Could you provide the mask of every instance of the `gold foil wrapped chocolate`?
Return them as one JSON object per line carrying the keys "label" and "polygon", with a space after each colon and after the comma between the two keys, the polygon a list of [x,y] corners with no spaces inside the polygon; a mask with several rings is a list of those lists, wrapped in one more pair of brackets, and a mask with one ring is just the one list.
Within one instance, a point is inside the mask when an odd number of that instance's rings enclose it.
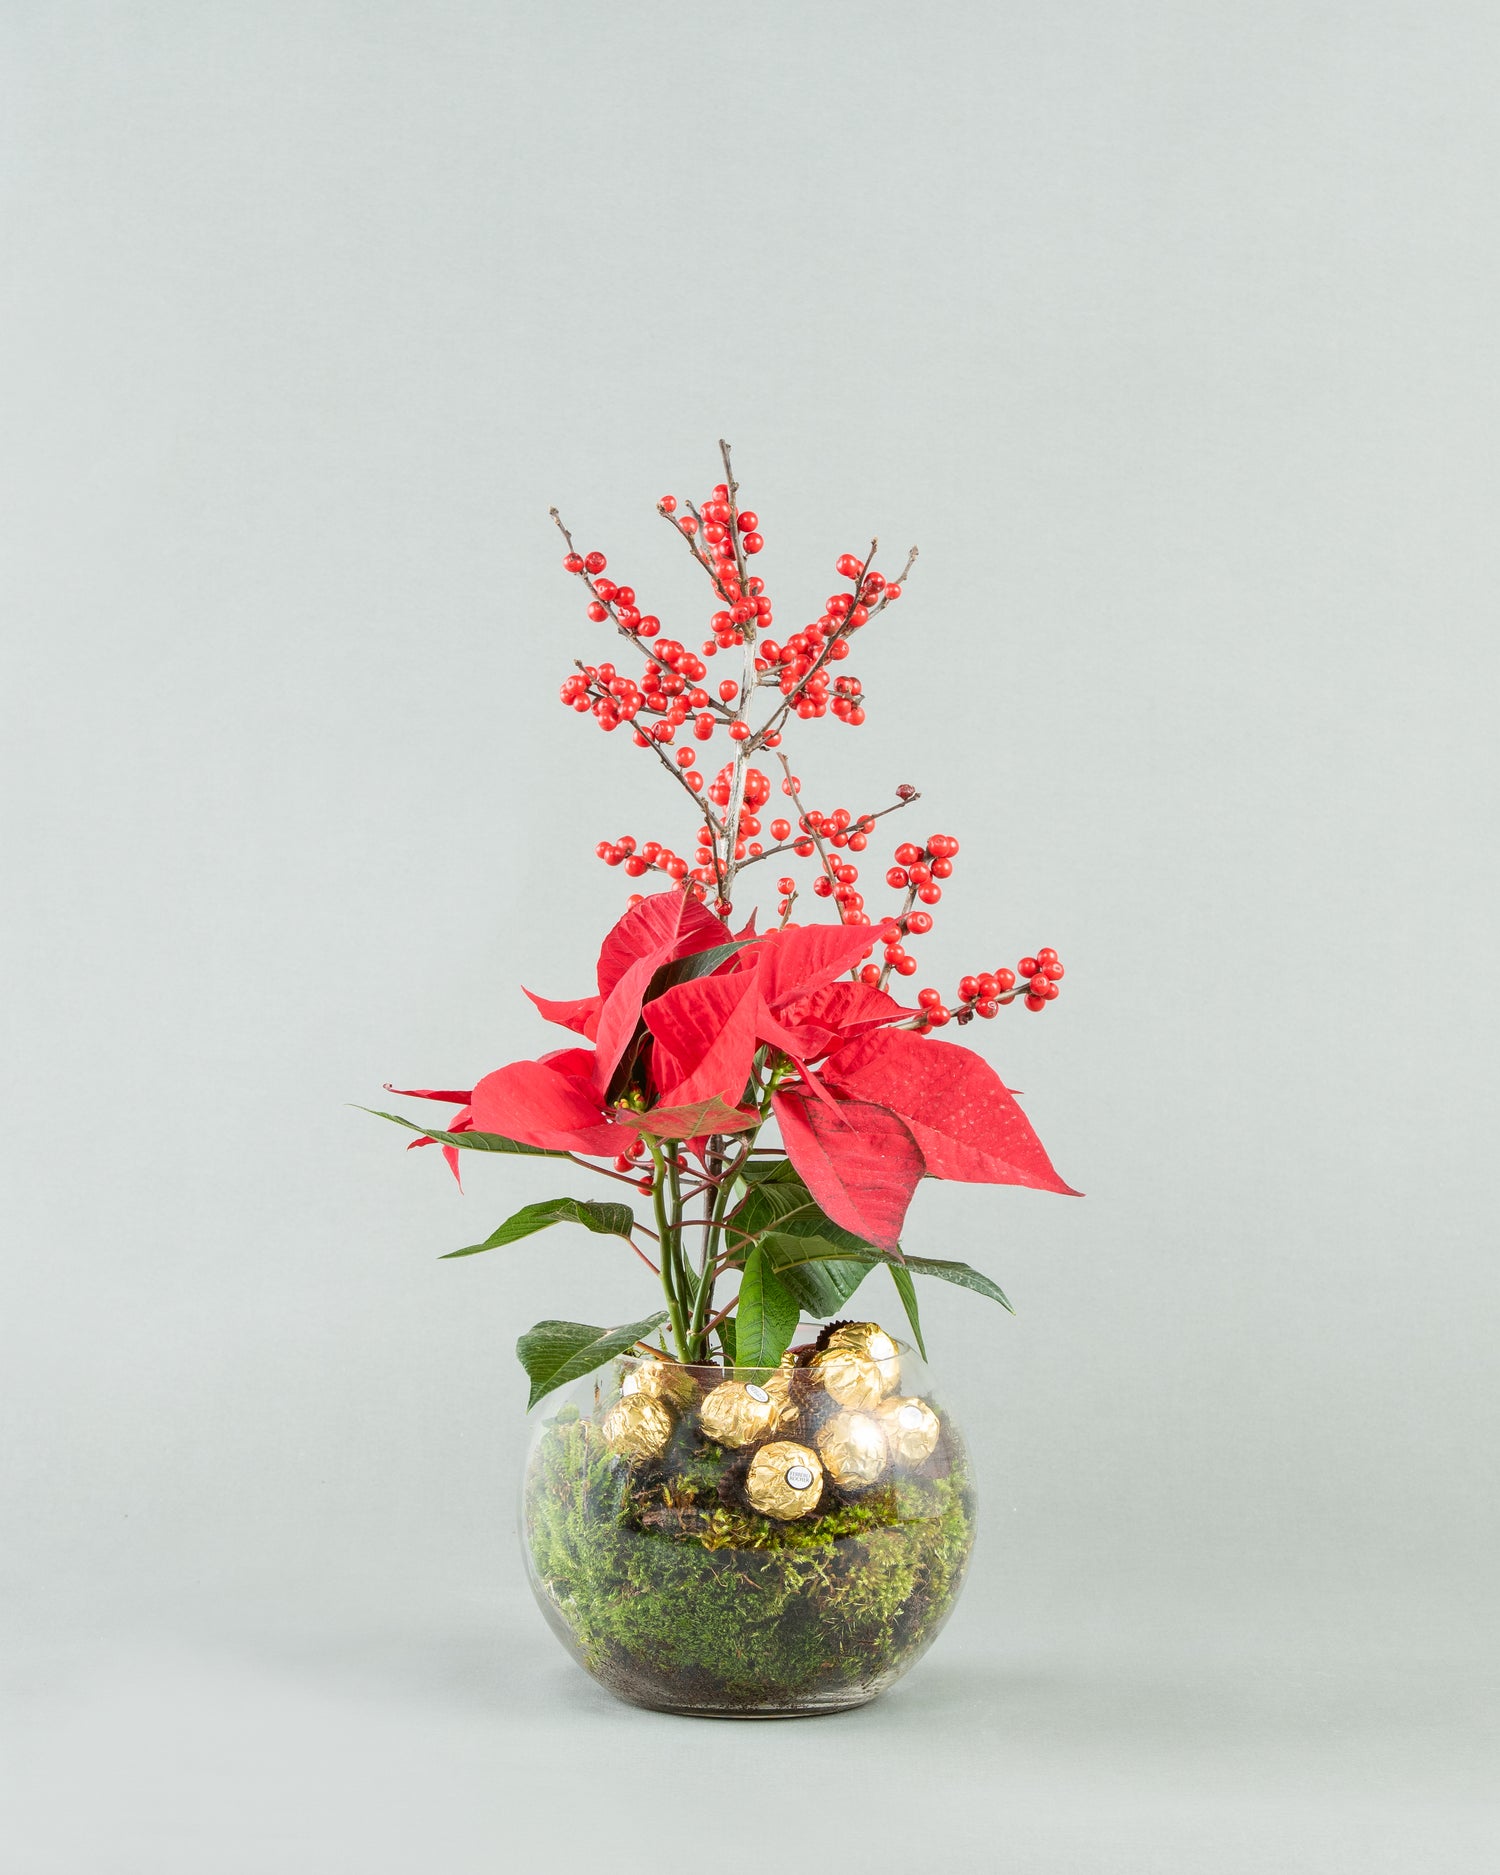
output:
{"label": "gold foil wrapped chocolate", "polygon": [[837,1414],[820,1428],[817,1435],[818,1450],[829,1472],[841,1488],[860,1489],[876,1483],[886,1470],[891,1454],[884,1427],[873,1414],[847,1410]]}
{"label": "gold foil wrapped chocolate", "polygon": [[841,1405],[857,1409],[870,1409],[882,1398],[894,1392],[900,1385],[900,1358],[895,1342],[876,1323],[844,1323],[830,1333],[824,1347],[814,1362],[815,1370],[826,1389]]}
{"label": "gold foil wrapped chocolate", "polygon": [[699,1414],[701,1429],[707,1437],[726,1447],[739,1448],[748,1445],[770,1431],[777,1417],[778,1408],[766,1386],[729,1380],[713,1388],[704,1398]]}
{"label": "gold foil wrapped chocolate", "polygon": [[617,1455],[635,1460],[653,1458],[664,1450],[672,1434],[674,1419],[667,1407],[642,1392],[623,1395],[609,1410],[602,1423],[602,1433],[606,1443]]}
{"label": "gold foil wrapped chocolate", "polygon": [[937,1415],[925,1401],[915,1397],[896,1397],[883,1401],[876,1414],[884,1430],[892,1453],[896,1460],[907,1465],[918,1465],[931,1455],[937,1444],[940,1432],[940,1422]]}
{"label": "gold foil wrapped chocolate", "polygon": [[785,1362],[764,1381],[764,1389],[769,1395],[776,1414],[772,1424],[773,1430],[781,1430],[795,1423],[799,1417],[799,1410],[791,1395],[792,1363]]}
{"label": "gold foil wrapped chocolate", "polygon": [[841,1406],[856,1410],[872,1409],[899,1384],[899,1357],[882,1362],[852,1348],[831,1345],[813,1357],[810,1371],[831,1397]]}
{"label": "gold foil wrapped chocolate", "polygon": [[804,1445],[791,1441],[774,1441],[758,1448],[751,1460],[744,1486],[746,1496],[753,1508],[765,1515],[781,1521],[792,1521],[809,1514],[819,1501],[823,1486],[823,1469],[816,1452]]}
{"label": "gold foil wrapped chocolate", "polygon": [[626,1374],[621,1383],[622,1398],[640,1394],[670,1406],[680,1408],[692,1400],[697,1390],[693,1376],[676,1362],[654,1359],[639,1362]]}

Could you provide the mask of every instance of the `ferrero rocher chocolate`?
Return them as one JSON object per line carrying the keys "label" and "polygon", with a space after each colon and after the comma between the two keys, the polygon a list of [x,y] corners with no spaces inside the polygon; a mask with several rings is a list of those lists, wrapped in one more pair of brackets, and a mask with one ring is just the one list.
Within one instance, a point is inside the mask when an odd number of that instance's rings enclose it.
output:
{"label": "ferrero rocher chocolate", "polygon": [[807,1446],[791,1441],[775,1441],[759,1447],[751,1460],[745,1481],[745,1494],[753,1508],[765,1515],[783,1521],[791,1521],[806,1515],[816,1506],[822,1492],[823,1470],[817,1454]]}
{"label": "ferrero rocher chocolate", "polygon": [[621,1397],[607,1412],[602,1424],[602,1432],[606,1443],[617,1455],[633,1459],[644,1459],[657,1456],[666,1446],[671,1436],[674,1423],[672,1414],[663,1404],[640,1391]]}
{"label": "ferrero rocher chocolate", "polygon": [[739,1448],[749,1444],[770,1430],[777,1417],[778,1408],[766,1386],[730,1380],[715,1386],[706,1396],[700,1409],[700,1424],[705,1436],[726,1447]]}
{"label": "ferrero rocher chocolate", "polygon": [[888,1466],[890,1453],[885,1431],[879,1420],[869,1413],[843,1410],[823,1425],[817,1435],[818,1449],[828,1470],[838,1485],[847,1489],[859,1489],[876,1483]]}
{"label": "ferrero rocher chocolate", "polygon": [[765,1380],[764,1387],[771,1399],[775,1412],[772,1429],[780,1430],[796,1422],[799,1417],[798,1407],[791,1397],[790,1387],[793,1369],[790,1364],[784,1363]]}
{"label": "ferrero rocher chocolate", "polygon": [[[829,1335],[819,1360],[819,1375],[828,1391],[843,1405],[857,1408],[872,1407],[877,1400],[895,1391],[900,1382],[900,1358],[895,1342],[875,1323],[845,1323],[834,1329]],[[874,1365],[879,1380],[873,1378],[863,1369],[850,1368],[840,1357],[851,1357]]]}
{"label": "ferrero rocher chocolate", "polygon": [[894,1457],[905,1465],[921,1464],[934,1451],[940,1432],[940,1423],[937,1415],[925,1401],[915,1397],[896,1397],[883,1402],[877,1411],[877,1416],[884,1430]]}
{"label": "ferrero rocher chocolate", "polygon": [[830,1347],[812,1357],[811,1372],[831,1397],[841,1406],[852,1409],[872,1409],[899,1381],[899,1362],[896,1374],[888,1379],[879,1362],[851,1349]]}
{"label": "ferrero rocher chocolate", "polygon": [[621,1395],[627,1397],[638,1393],[668,1405],[682,1407],[693,1398],[697,1388],[692,1376],[676,1362],[654,1359],[639,1362],[621,1381]]}

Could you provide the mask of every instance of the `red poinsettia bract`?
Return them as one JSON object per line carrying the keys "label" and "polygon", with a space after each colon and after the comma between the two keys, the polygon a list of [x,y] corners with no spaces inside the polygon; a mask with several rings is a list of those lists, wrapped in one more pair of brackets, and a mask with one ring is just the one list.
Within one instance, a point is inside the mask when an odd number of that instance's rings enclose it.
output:
{"label": "red poinsettia bract", "polygon": [[978,1054],[902,1025],[921,1018],[881,990],[848,977],[883,933],[870,925],[796,925],[736,938],[713,912],[679,889],[646,897],[619,920],[600,948],[596,994],[564,1002],[531,996],[541,1014],[593,1042],[497,1069],[465,1095],[409,1091],[465,1103],[449,1129],[498,1133],[529,1145],[597,1157],[628,1152],[642,1132],[703,1147],[708,1137],[758,1126],[763,1114],[751,1100],[758,1054],[776,1064],[770,1103],[791,1163],[829,1219],[884,1250],[895,1248],[915,1185],[924,1176],[1069,1192],[1012,1094]]}

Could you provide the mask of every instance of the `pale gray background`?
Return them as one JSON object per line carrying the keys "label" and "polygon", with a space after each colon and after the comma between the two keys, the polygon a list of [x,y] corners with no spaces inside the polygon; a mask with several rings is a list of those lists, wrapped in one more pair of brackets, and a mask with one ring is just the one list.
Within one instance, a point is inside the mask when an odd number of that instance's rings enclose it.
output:
{"label": "pale gray background", "polygon": [[[1034,1871],[1473,1870],[1494,1865],[1494,1017],[1497,14],[1489,4],[1261,5],[8,5],[0,9],[5,217],[6,925],[5,1867],[23,1875],[222,1875],[661,1867],[700,1847],[741,1865],[859,1819],[881,1867]],[[517,986],[577,994],[626,883],[591,857],[601,834],[689,838],[690,821],[633,749],[559,710],[554,687],[589,636],[545,512],[554,500],[689,640],[708,608],[653,499],[709,486],[718,434],[732,437],[784,623],[830,591],[832,559],[872,531],[924,555],[901,611],[859,648],[870,723],[797,735],[814,798],[866,806],[907,778],[964,851],[926,955],[937,983],[1051,941],[1070,967],[1062,1002],[970,1034],[1015,1084],[1083,1203],[971,1188],[923,1189],[908,1241],[980,1262],[1009,1288],[1018,1319],[948,1290],[926,1297],[935,1366],[977,1449],[986,1523],[968,1596],[930,1659],[881,1705],[812,1730],[718,1730],[616,1708],[565,1662],[528,1600],[511,1530],[524,1394],[511,1343],[540,1314],[623,1320],[651,1298],[622,1254],[561,1233],[472,1264],[434,1261],[558,1182],[545,1168],[479,1165],[460,1200],[439,1162],[347,1107],[394,1081],[456,1083],[546,1042]],[[786,1778],[817,1797],[800,1829],[779,1805]]]}

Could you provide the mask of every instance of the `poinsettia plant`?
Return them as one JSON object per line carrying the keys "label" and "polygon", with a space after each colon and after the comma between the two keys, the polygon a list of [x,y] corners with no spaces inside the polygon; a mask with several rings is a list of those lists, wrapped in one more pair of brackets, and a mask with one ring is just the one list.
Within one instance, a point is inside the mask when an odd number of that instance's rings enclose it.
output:
{"label": "poinsettia plant", "polygon": [[[900,599],[917,550],[894,581],[876,569],[877,544],[836,561],[842,584],[814,620],[778,643],[765,581],[749,567],[764,545],[757,515],[741,507],[728,446],[721,443],[725,478],[700,505],[666,495],[657,504],[711,584],[715,608],[701,656],[662,632],[597,551],[581,555],[554,509],[568,548],[564,568],[586,588],[590,621],[613,625],[635,663],[578,663],[561,688],[562,702],[647,752],[685,794],[699,823],[693,862],[658,840],[601,842],[599,859],[661,889],[636,895],[602,941],[592,992],[566,1001],[527,993],[543,1016],[580,1038],[573,1045],[495,1069],[464,1090],[389,1089],[457,1107],[445,1127],[382,1113],[440,1150],[457,1178],[462,1151],[561,1158],[629,1191],[632,1201],[561,1197],[523,1206],[483,1240],[447,1254],[458,1258],[505,1246],[562,1221],[622,1240],[660,1282],[664,1307],[613,1328],[556,1319],[539,1323],[518,1342],[532,1401],[637,1345],[689,1362],[772,1368],[794,1339],[802,1315],[833,1317],[877,1265],[889,1269],[919,1347],[923,1341],[914,1276],[939,1278],[1011,1306],[993,1280],[966,1264],[905,1251],[900,1236],[911,1196],[922,1177],[1068,1191],[1012,1093],[978,1053],[936,1035],[1019,1001],[1038,1012],[1057,996],[1064,969],[1052,948],[961,979],[952,1003],[925,987],[909,1007],[890,992],[918,969],[907,942],[928,932],[960,844],[947,834],[898,844],[883,880],[896,899],[887,916],[866,909],[858,865],[881,820],[920,798],[908,783],[872,813],[809,807],[782,743],[788,725],[832,716],[853,728],[866,720],[862,685],[842,667],[858,635]],[[734,911],[750,867],[780,860],[774,925]],[[799,865],[838,920],[798,921]],[[706,781],[697,748],[723,736],[729,759]],[[707,658],[733,657],[738,675],[709,684]],[[775,771],[787,806],[764,825]],[[637,1193],[650,1201],[650,1223],[636,1215]]]}

